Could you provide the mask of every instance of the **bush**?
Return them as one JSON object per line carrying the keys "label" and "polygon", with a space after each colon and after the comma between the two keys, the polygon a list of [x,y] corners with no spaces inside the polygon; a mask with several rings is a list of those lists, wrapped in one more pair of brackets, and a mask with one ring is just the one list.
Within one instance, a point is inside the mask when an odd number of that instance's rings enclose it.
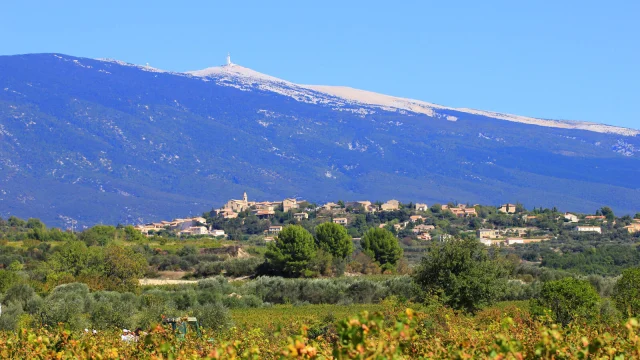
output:
{"label": "bush", "polygon": [[131,315],[137,311],[136,306],[136,299],[135,295],[128,293],[121,294],[116,292],[100,291],[92,294],[94,302],[91,310],[90,317],[92,328],[99,329],[120,328],[134,328],[134,320]]}
{"label": "bush", "polygon": [[263,262],[261,259],[254,257],[242,259],[231,259],[224,261],[223,266],[226,276],[235,277],[249,276],[255,274],[259,265]]}
{"label": "bush", "polygon": [[80,330],[89,327],[89,318],[88,314],[91,311],[92,299],[89,293],[89,289],[86,284],[78,283],[57,286],[45,300],[42,315],[42,320],[43,324],[54,327],[59,323],[63,323],[68,328],[74,330]]}
{"label": "bush", "polygon": [[531,312],[535,315],[543,315],[548,311],[554,321],[565,326],[576,319],[592,320],[598,317],[600,309],[599,304],[600,298],[598,294],[588,281],[573,279],[575,278],[565,278],[560,280],[547,282],[542,287],[539,298],[531,300]]}
{"label": "bush", "polygon": [[232,325],[232,321],[231,316],[227,308],[220,303],[213,304],[209,304],[205,306],[201,305],[194,306],[191,311],[192,315],[196,317],[201,325],[205,328],[211,329],[215,331],[226,329]]}
{"label": "bush", "polygon": [[22,306],[18,303],[11,303],[2,307],[2,314],[0,317],[0,330],[11,331],[19,330],[17,328],[20,321],[20,317],[22,316],[24,312]]}

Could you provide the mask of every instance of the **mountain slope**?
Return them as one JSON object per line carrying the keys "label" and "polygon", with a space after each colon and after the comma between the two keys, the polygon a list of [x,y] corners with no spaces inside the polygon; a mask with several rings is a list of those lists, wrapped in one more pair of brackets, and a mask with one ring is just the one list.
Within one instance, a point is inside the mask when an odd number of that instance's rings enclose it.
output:
{"label": "mountain slope", "polygon": [[553,122],[535,125],[526,122],[542,120],[447,107],[404,99],[398,99],[344,88],[298,85],[235,65],[206,69],[198,72],[175,73],[113,61],[84,59],[54,53],[0,57],[0,215],[37,216],[57,226],[72,218],[86,225],[97,223],[134,223],[201,213],[247,191],[252,199],[276,199],[294,195],[315,201],[346,199],[448,201],[494,204],[519,201],[531,206],[558,206],[577,211],[591,211],[602,205],[612,205],[617,212],[640,211],[640,141],[638,131],[588,123]]}

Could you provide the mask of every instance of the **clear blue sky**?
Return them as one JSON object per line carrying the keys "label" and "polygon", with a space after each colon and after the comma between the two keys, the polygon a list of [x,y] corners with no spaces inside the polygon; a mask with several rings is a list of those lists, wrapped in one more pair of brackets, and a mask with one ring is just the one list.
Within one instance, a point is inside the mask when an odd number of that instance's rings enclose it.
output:
{"label": "clear blue sky", "polygon": [[22,0],[0,2],[0,55],[53,52],[86,57],[108,57],[174,71],[192,70],[222,64],[227,51],[231,51],[233,61],[258,71],[299,83],[349,86],[394,95],[424,100],[450,106],[477,108],[546,118],[584,120],[637,128],[640,124],[640,1],[626,1],[513,1],[332,1],[163,1],[116,0],[106,1],[43,1]]}

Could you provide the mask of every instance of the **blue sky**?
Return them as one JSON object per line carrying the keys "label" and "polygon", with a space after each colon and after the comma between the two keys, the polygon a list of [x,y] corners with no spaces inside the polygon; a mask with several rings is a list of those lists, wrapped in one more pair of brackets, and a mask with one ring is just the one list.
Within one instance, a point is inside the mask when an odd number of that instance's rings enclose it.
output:
{"label": "blue sky", "polygon": [[194,70],[223,63],[227,51],[231,51],[233,61],[258,71],[299,83],[348,86],[452,106],[491,110],[545,118],[583,120],[636,128],[640,128],[640,1],[628,1],[365,1],[131,1],[42,1],[3,1],[0,5],[0,55],[53,52],[86,57],[108,57],[174,71]]}

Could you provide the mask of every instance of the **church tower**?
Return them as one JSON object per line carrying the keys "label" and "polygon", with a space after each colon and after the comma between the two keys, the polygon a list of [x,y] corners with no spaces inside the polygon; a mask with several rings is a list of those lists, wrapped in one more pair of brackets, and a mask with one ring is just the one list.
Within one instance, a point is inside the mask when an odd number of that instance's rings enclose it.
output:
{"label": "church tower", "polygon": [[245,191],[243,195],[243,200],[245,204],[248,203],[248,197],[246,191]]}

